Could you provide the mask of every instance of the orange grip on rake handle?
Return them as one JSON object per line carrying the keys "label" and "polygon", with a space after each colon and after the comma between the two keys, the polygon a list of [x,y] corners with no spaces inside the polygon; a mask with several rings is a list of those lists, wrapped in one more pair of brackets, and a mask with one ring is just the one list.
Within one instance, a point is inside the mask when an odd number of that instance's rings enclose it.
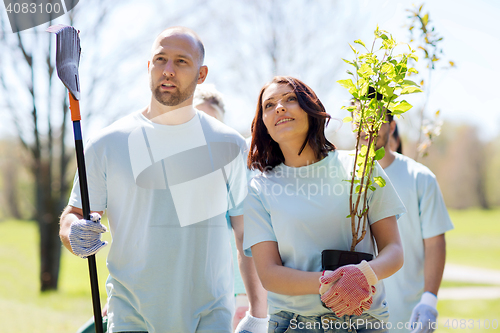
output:
{"label": "orange grip on rake handle", "polygon": [[80,121],[81,119],[79,103],[79,101],[75,99],[71,93],[69,93],[70,107],[71,113],[71,117],[72,121]]}

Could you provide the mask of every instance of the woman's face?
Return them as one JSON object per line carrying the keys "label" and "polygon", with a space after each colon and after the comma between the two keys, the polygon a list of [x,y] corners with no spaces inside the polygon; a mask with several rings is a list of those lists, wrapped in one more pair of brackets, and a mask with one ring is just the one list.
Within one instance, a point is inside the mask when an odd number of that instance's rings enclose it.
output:
{"label": "woman's face", "polygon": [[309,126],[307,113],[300,107],[297,97],[292,87],[286,84],[278,84],[274,83],[266,88],[262,96],[262,107],[263,113],[262,117],[269,134],[278,144],[282,144],[288,141],[295,141],[300,145],[302,145],[307,136]]}

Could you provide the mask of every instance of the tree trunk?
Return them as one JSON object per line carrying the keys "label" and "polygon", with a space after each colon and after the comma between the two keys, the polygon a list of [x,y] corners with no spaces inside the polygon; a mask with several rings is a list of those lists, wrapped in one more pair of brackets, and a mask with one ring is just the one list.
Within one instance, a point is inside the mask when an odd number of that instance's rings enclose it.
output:
{"label": "tree trunk", "polygon": [[49,166],[50,162],[46,162],[36,161],[36,184],[35,188],[36,194],[36,199],[37,213],[36,219],[38,223],[40,235],[40,275],[41,291],[57,290],[61,250],[61,242],[59,236],[59,225],[58,220],[60,212],[59,205],[55,201],[54,189],[50,180],[49,174],[51,170]]}

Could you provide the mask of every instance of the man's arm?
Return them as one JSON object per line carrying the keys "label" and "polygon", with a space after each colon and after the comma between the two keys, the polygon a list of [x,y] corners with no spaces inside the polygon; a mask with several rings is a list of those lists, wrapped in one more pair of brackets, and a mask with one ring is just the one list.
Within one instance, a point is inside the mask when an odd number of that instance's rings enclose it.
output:
{"label": "man's arm", "polygon": [[244,228],[243,219],[243,215],[231,216],[230,219],[234,234],[237,251],[238,263],[243,282],[246,290],[249,301],[249,312],[251,316],[259,318],[267,318],[267,292],[263,287],[258,276],[252,257],[248,257],[244,255],[243,246],[243,234]]}
{"label": "man's arm", "polygon": [[446,251],[445,234],[442,234],[422,240],[424,241],[424,291],[430,292],[437,295],[441,282],[445,265]]}
{"label": "man's arm", "polygon": [[[82,209],[72,206],[67,206],[64,210],[60,218],[60,228],[59,235],[61,240],[63,244],[71,253],[75,254],[71,247],[69,236],[72,222],[77,221],[83,218],[83,213]],[[101,210],[98,214],[102,216],[103,212]]]}

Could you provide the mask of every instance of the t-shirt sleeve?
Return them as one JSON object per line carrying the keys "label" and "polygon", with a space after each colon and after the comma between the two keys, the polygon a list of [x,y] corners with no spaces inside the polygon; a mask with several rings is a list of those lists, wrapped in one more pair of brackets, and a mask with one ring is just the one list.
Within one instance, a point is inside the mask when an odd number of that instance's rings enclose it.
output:
{"label": "t-shirt sleeve", "polygon": [[[98,159],[92,144],[88,144],[84,152],[85,160],[85,164],[89,196],[90,207],[91,211],[104,211],[107,206],[106,176],[101,165],[102,159]],[[79,178],[77,170],[74,180],[73,188],[69,200],[68,205],[73,206],[78,208],[82,208],[80,186]]]}
{"label": "t-shirt sleeve", "polygon": [[[244,155],[245,147],[242,143],[240,147],[240,151],[237,157],[225,167],[226,174],[229,175],[228,180],[228,197],[229,207],[228,212],[229,216],[238,216],[243,214],[244,208],[244,200],[248,193],[247,184],[247,175],[246,160]],[[240,140],[244,143],[243,139]]]}
{"label": "t-shirt sleeve", "polygon": [[263,194],[257,181],[254,178],[249,184],[249,192],[244,203],[244,235],[243,248],[246,256],[251,256],[251,246],[264,241],[277,241],[271,221],[270,213],[267,205],[264,199]]}
{"label": "t-shirt sleeve", "polygon": [[389,179],[387,175],[377,162],[375,166],[374,173],[374,177],[380,176],[385,180],[386,184],[384,187],[380,187],[378,184],[374,184],[376,190],[369,193],[369,197],[368,201],[369,209],[368,213],[369,223],[372,224],[382,219],[392,216],[399,218],[402,214],[406,213],[406,209],[404,205]]}
{"label": "t-shirt sleeve", "polygon": [[417,180],[417,188],[419,204],[419,209],[422,231],[422,235],[424,239],[439,235],[453,229],[454,227],[450,218],[435,176],[430,172],[419,174]]}

